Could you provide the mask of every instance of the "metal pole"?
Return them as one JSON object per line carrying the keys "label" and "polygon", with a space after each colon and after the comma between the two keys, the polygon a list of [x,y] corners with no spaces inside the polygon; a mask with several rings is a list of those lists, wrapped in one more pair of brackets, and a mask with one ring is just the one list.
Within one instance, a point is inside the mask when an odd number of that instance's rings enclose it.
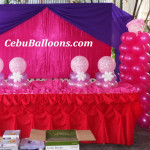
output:
{"label": "metal pole", "polygon": [[120,9],[123,9],[123,0],[120,0]]}
{"label": "metal pole", "polygon": [[141,0],[141,1],[138,8],[136,13],[135,18],[137,18],[138,14],[142,4],[143,0]]}
{"label": "metal pole", "polygon": [[135,15],[138,3],[138,0],[136,0],[133,13],[133,17],[135,17]]}
{"label": "metal pole", "polygon": [[150,15],[150,9],[146,17],[145,22],[147,23],[148,22],[148,18]]}
{"label": "metal pole", "polygon": [[116,6],[116,0],[113,0],[113,2]]}

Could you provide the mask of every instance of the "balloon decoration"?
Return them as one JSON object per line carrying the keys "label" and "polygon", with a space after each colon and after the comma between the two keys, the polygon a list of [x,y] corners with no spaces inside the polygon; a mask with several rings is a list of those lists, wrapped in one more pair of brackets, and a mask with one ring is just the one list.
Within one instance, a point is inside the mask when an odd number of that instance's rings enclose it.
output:
{"label": "balloon decoration", "polygon": [[114,60],[109,56],[106,56],[102,57],[100,60],[99,58],[98,64],[98,68],[101,73],[109,72],[113,72],[115,70],[116,64]]}
{"label": "balloon decoration", "polygon": [[150,56],[148,52],[150,51],[150,45],[149,47],[150,40],[150,36],[147,32],[143,32],[144,26],[144,22],[145,21],[136,19],[128,23],[127,26],[129,32],[124,33],[121,37],[122,42],[119,48],[120,52],[120,54],[119,58],[121,62],[120,67],[119,65],[120,74],[119,74],[121,82],[126,82],[131,84],[134,85],[138,92],[141,101],[141,105],[143,109],[143,113],[140,117],[138,121],[138,123],[141,127],[146,128],[150,127],[150,115],[148,115],[150,111],[150,93],[149,95],[150,89],[150,76],[148,72],[150,71],[150,63],[149,65],[150,60]]}
{"label": "balloon decoration", "polygon": [[87,73],[85,72],[88,70],[89,64],[88,60],[83,56],[77,56],[73,58],[71,62],[71,68],[73,72],[70,75],[70,81],[68,82],[68,86],[72,88],[85,88],[89,86],[90,84],[90,75]]}
{"label": "balloon decoration", "polygon": [[4,69],[4,64],[2,59],[0,57],[0,89],[2,89],[6,87],[5,78],[3,72],[2,74],[3,67]]}
{"label": "balloon decoration", "polygon": [[97,85],[97,86],[105,89],[107,88],[111,88],[116,86],[117,85],[116,78],[116,74],[115,76],[114,72],[116,65],[115,61],[109,56],[105,56],[101,58],[100,58],[98,62],[98,67],[99,71],[96,75],[95,77],[96,77],[95,85]]}
{"label": "balloon decoration", "polygon": [[[136,19],[131,21],[125,26],[127,26],[129,33],[130,34],[126,33],[126,34],[131,36],[132,33],[129,32],[131,32],[135,33],[137,35],[139,31],[142,32],[143,32],[144,28],[145,25],[144,20],[140,19]],[[123,38],[124,37],[120,38],[123,39]]]}
{"label": "balloon decoration", "polygon": [[28,87],[29,83],[27,79],[28,79],[28,75],[25,73],[26,67],[26,63],[24,59],[19,57],[16,57],[12,59],[9,64],[9,68],[11,72],[12,73],[8,76],[8,80],[7,85],[10,89],[18,90],[23,89]]}

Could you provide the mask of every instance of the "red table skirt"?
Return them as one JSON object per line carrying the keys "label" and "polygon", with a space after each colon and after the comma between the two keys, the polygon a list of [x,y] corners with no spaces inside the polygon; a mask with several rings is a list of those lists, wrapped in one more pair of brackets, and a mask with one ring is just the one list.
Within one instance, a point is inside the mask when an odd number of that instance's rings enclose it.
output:
{"label": "red table skirt", "polygon": [[22,138],[29,137],[30,131],[32,129],[41,129],[45,130],[56,129],[74,129],[83,130],[90,129],[94,134],[96,139],[96,143],[109,143],[116,144],[129,145],[133,144],[134,134],[134,130],[137,118],[141,111],[140,102],[136,93],[124,94],[18,94],[0,95],[0,135],[2,135],[5,130],[20,129]]}

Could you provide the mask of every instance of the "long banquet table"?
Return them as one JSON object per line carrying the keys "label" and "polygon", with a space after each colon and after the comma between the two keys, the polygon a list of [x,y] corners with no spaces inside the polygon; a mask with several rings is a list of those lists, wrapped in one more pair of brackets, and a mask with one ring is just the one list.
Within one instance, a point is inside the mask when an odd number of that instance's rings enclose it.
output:
{"label": "long banquet table", "polygon": [[[110,92],[104,93],[84,93],[72,93],[74,92],[66,93],[62,92],[58,93],[50,93],[50,92],[38,94],[39,93],[29,93],[23,94],[19,93],[13,94],[14,93],[2,94],[0,96],[0,135],[2,135],[5,130],[16,129],[21,129],[21,138],[29,137],[31,128],[38,129],[46,130],[57,129],[74,129],[83,130],[90,129],[93,133],[96,139],[95,143],[107,143],[116,144],[129,145],[133,144],[134,134],[134,130],[137,119],[141,112],[140,102],[137,93],[131,90],[126,90],[126,92],[117,92],[114,88],[114,93]],[[37,86],[37,84],[34,84],[34,88]]]}

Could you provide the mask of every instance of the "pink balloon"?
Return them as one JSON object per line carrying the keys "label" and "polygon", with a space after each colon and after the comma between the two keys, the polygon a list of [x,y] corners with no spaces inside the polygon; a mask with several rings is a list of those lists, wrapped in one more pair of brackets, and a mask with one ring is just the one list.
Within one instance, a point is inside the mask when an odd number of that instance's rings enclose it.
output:
{"label": "pink balloon", "polygon": [[120,72],[121,72],[125,73],[130,71],[130,65],[128,64],[121,63],[119,66],[119,68]]}
{"label": "pink balloon", "polygon": [[141,103],[142,102],[147,104],[148,102],[150,105],[150,101],[147,93],[145,93],[141,95],[140,96]]}
{"label": "pink balloon", "polygon": [[140,64],[141,63],[137,63],[133,65],[132,64],[131,69],[132,73],[136,75],[135,76],[142,74],[145,70],[144,65]]}
{"label": "pink balloon", "polygon": [[150,54],[148,53],[146,53],[149,61],[150,63]]}
{"label": "pink balloon", "polygon": [[141,95],[140,96],[141,103],[142,109],[143,111],[147,113],[148,112],[150,112],[150,95],[149,97],[150,94],[146,93],[145,93]]}
{"label": "pink balloon", "polygon": [[97,72],[99,73],[96,73],[95,77],[97,81],[102,82],[104,82],[104,78],[102,77],[103,73]]}
{"label": "pink balloon", "polygon": [[138,55],[141,55],[145,50],[144,51],[144,46],[141,44],[135,43],[137,44],[133,44],[131,48],[132,53],[136,55],[134,56]]}
{"label": "pink balloon", "polygon": [[97,80],[94,82],[94,86],[95,85],[99,87],[101,87],[103,82],[101,82]]}
{"label": "pink balloon", "polygon": [[0,73],[0,82],[4,81],[5,79],[5,77],[3,73]]}
{"label": "pink balloon", "polygon": [[148,128],[150,124],[150,118],[148,114],[144,113],[142,114],[141,115],[138,119],[138,121],[137,121],[139,126],[143,128]]}
{"label": "pink balloon", "polygon": [[110,87],[113,88],[118,86],[117,82],[115,81],[111,81],[110,83]]}
{"label": "pink balloon", "polygon": [[86,85],[85,84],[83,81],[77,81],[75,87],[78,88],[85,88]]}
{"label": "pink balloon", "polygon": [[138,80],[140,83],[147,84],[150,82],[150,75],[147,73],[140,75]]}
{"label": "pink balloon", "polygon": [[101,85],[103,89],[106,89],[111,87],[110,83],[108,82],[103,82]]}
{"label": "pink balloon", "polygon": [[100,58],[98,62],[98,68],[101,73],[109,72],[113,72],[115,70],[116,64],[114,60],[109,56],[105,56],[101,58]]}
{"label": "pink balloon", "polygon": [[145,112],[149,112],[150,110],[150,94],[146,93],[144,93],[140,95],[141,105],[143,111]]}
{"label": "pink balloon", "polygon": [[122,62],[126,63],[131,64],[135,63],[135,59],[133,54],[132,53],[128,53],[124,55]]}
{"label": "pink balloon", "polygon": [[4,64],[2,59],[0,57],[0,72],[3,70]]}
{"label": "pink balloon", "polygon": [[148,44],[150,41],[150,37],[148,33],[146,32],[140,32],[137,37],[137,41],[140,43],[144,44]]}
{"label": "pink balloon", "polygon": [[[146,83],[146,85],[145,86],[147,91],[150,91],[150,83]],[[150,98],[150,97],[149,96],[149,98]]]}
{"label": "pink balloon", "polygon": [[135,19],[131,21],[125,26],[127,27],[129,32],[133,32],[137,34],[138,32],[142,32],[144,28],[145,24],[143,20],[141,19]]}
{"label": "pink balloon", "polygon": [[73,87],[77,84],[73,81],[71,80],[70,80],[66,83],[68,83],[68,87],[72,88]]}
{"label": "pink balloon", "polygon": [[141,63],[145,65],[146,64],[149,62],[149,54],[145,53],[143,53],[138,57],[138,61],[137,59],[138,63]]}
{"label": "pink balloon", "polygon": [[149,44],[145,44],[144,47],[146,53],[147,51],[147,54],[150,50],[150,45]]}
{"label": "pink balloon", "polygon": [[85,81],[84,83],[86,87],[90,87],[91,86],[91,82],[89,81]]}
{"label": "pink balloon", "polygon": [[145,66],[145,71],[148,72],[150,71],[150,63],[147,63]]}
{"label": "pink balloon", "polygon": [[21,72],[19,73],[24,73],[26,69],[26,63],[24,59],[20,57],[16,57],[12,59],[9,64],[9,68],[12,73]]}
{"label": "pink balloon", "polygon": [[120,53],[119,58],[119,59],[122,63],[124,60],[124,54]]}
{"label": "pink balloon", "polygon": [[116,83],[117,78],[115,74],[114,75],[114,76],[111,82],[114,83],[115,82]]}
{"label": "pink balloon", "polygon": [[148,93],[146,93],[148,99],[150,102],[150,94]]}
{"label": "pink balloon", "polygon": [[125,75],[125,82],[132,84],[135,84],[136,83],[136,79],[134,75],[129,73]]}
{"label": "pink balloon", "polygon": [[74,73],[83,72],[85,73],[88,69],[89,65],[89,63],[87,59],[88,58],[86,58],[83,56],[77,56],[73,58],[71,62],[71,68]]}
{"label": "pink balloon", "polygon": [[122,43],[119,47],[119,51],[122,53],[128,53],[130,50],[130,46],[126,44]]}
{"label": "pink balloon", "polygon": [[119,76],[120,80],[123,81],[125,80],[125,74],[124,73],[120,73]]}
{"label": "pink balloon", "polygon": [[135,84],[135,89],[136,87],[137,92],[141,94],[146,93],[146,89],[144,85],[142,84],[137,84],[136,86]]}
{"label": "pink balloon", "polygon": [[136,34],[133,32],[125,32],[127,33],[123,33],[121,37],[121,41],[124,43],[131,44],[135,42],[136,38]]}
{"label": "pink balloon", "polygon": [[150,104],[149,103],[145,103],[141,102],[142,111],[146,113],[149,112],[150,112]]}
{"label": "pink balloon", "polygon": [[3,80],[4,81],[0,81],[0,89],[5,89],[6,87],[7,86],[5,81]]}

